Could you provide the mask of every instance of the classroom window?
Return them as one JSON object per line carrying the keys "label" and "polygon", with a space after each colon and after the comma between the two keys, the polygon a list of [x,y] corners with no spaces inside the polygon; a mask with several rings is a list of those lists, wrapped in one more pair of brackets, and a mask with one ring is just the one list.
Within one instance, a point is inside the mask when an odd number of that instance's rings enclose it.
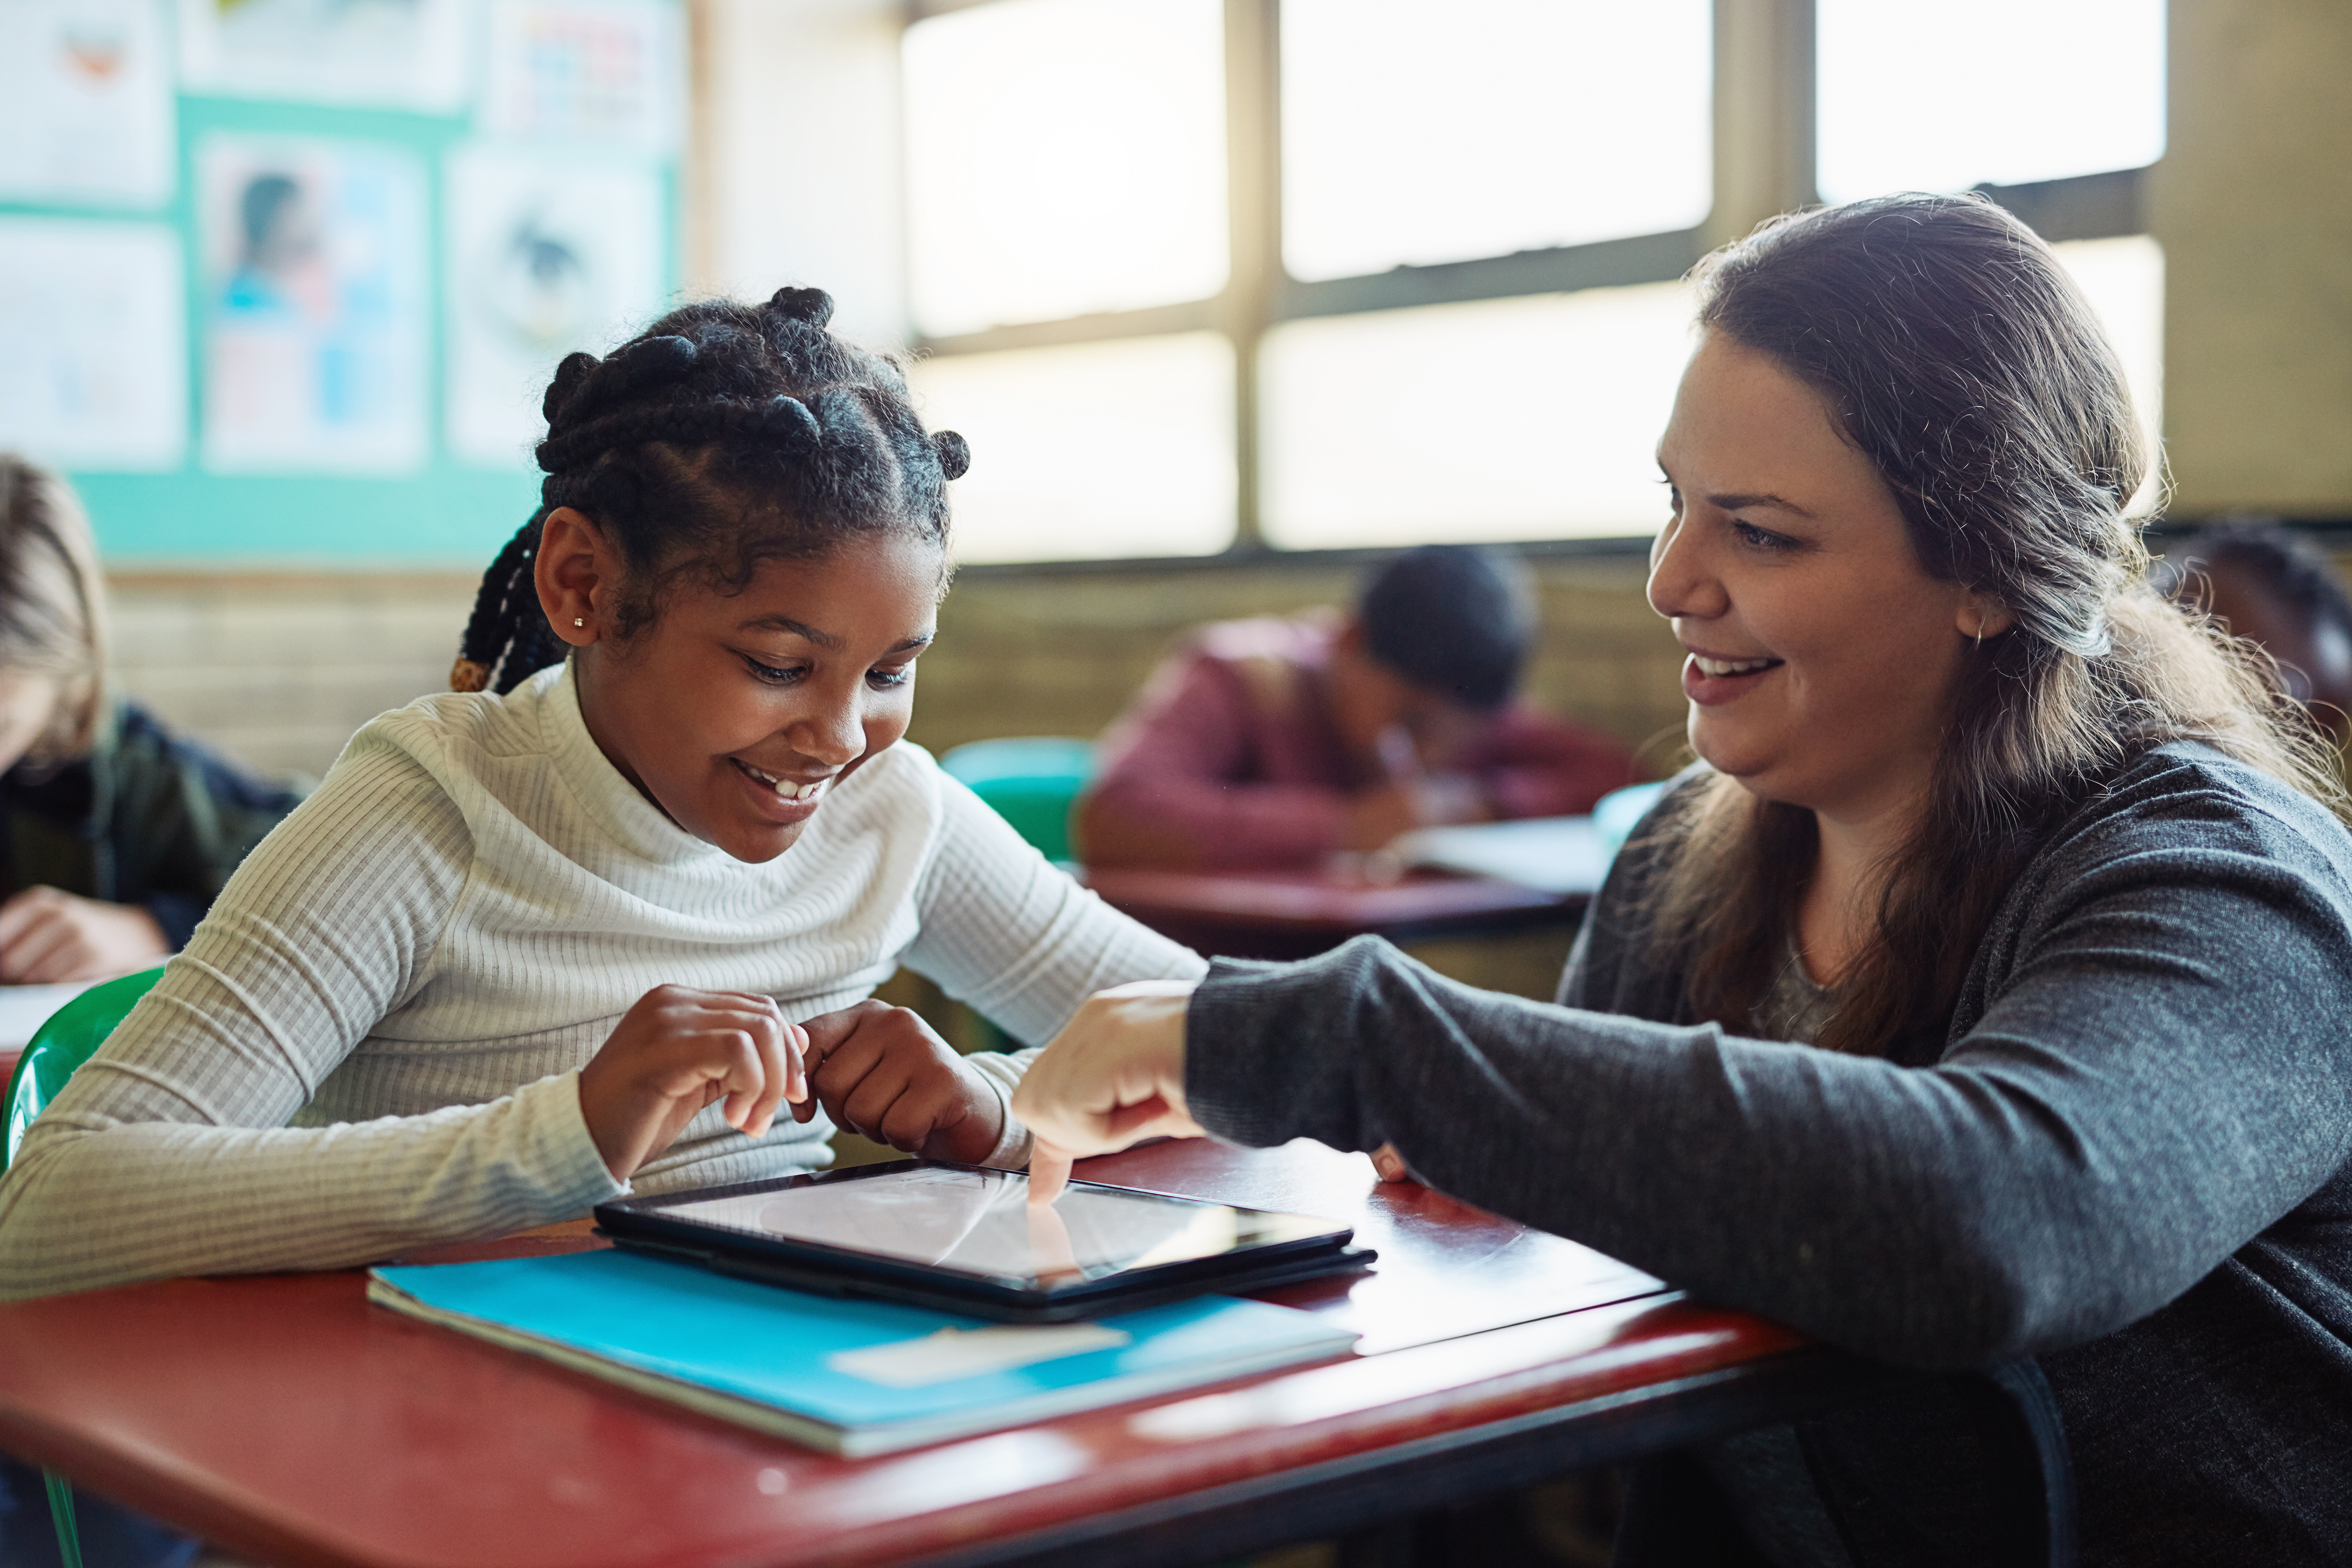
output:
{"label": "classroom window", "polygon": [[1218,0],[1003,0],[914,23],[903,41],[912,313],[922,331],[934,335],[1207,298],[1223,289],[1228,273],[1222,24]]}
{"label": "classroom window", "polygon": [[1985,187],[2051,237],[2108,325],[2151,433],[2160,418],[2164,257],[2142,230],[2143,170],[2164,152],[2166,0],[1988,0],[1962,8],[1863,0],[1808,0],[1717,33],[1717,0],[914,0],[904,39],[911,318],[933,414],[973,437],[976,467],[955,489],[961,559],[969,563],[1401,545],[1424,541],[1641,538],[1659,522],[1654,453],[1689,344],[1687,272],[1707,247],[1769,211],[1897,189]]}
{"label": "classroom window", "polygon": [[1392,545],[1435,540],[1489,541],[1642,534],[1655,531],[1665,509],[1654,456],[1690,344],[1691,293],[1684,283],[1668,283],[1291,321],[1269,334],[1262,357],[1267,542],[1294,548]]}
{"label": "classroom window", "polygon": [[[2096,311],[2123,364],[2137,416],[2153,450],[2161,428],[2163,354],[2164,256],[2160,243],[2145,235],[2063,243],[2052,247]],[[2160,475],[2152,468],[2137,499],[2143,509],[2151,505],[2160,487]]]}
{"label": "classroom window", "polygon": [[1099,557],[1175,556],[1213,553],[1232,542],[1235,521],[1234,362],[1230,342],[1219,333],[1202,331],[1050,348],[946,356],[918,362],[912,379],[928,425],[963,433],[974,452],[971,469],[954,488],[956,559],[964,562],[1002,562]]}
{"label": "classroom window", "polygon": [[1286,0],[1281,12],[1283,251],[1288,272],[1300,279],[1329,279],[1687,228],[1704,221],[1711,201],[1710,6],[1706,0],[1458,0],[1434,14],[1423,0]]}
{"label": "classroom window", "polygon": [[1823,199],[1834,202],[1906,189],[1957,191],[1979,184],[2008,185],[2143,166],[2161,156],[2165,143],[2165,0],[1974,0],[1968,5],[1890,4],[1885,0],[1817,0],[1819,184]]}

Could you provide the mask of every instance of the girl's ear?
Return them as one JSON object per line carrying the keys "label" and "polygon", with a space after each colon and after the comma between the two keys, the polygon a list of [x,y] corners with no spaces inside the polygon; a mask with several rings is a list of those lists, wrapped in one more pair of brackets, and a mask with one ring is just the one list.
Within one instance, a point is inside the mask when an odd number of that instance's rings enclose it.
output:
{"label": "girl's ear", "polygon": [[572,647],[585,647],[599,641],[607,626],[621,581],[621,563],[600,529],[584,514],[571,507],[557,507],[545,517],[533,563],[534,581],[541,605],[557,637]]}

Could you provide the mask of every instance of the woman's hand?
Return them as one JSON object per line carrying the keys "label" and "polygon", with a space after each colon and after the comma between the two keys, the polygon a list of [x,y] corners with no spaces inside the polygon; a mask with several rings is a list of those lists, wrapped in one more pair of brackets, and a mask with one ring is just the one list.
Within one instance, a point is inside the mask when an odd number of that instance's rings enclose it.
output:
{"label": "woman's hand", "polygon": [[809,1089],[802,1056],[809,1041],[802,1027],[785,1021],[772,998],[752,994],[707,992],[665,984],[647,993],[631,1008],[579,1077],[582,1110],[592,1137],[614,1178],[622,1181],[668,1147],[696,1114],[723,1097],[722,1115],[730,1124],[755,1140],[768,1134],[780,1103],[805,1104]]}
{"label": "woman's hand", "polygon": [[142,968],[170,954],[172,947],[160,926],[143,908],[82,898],[46,885],[22,890],[0,904],[0,981],[10,983],[53,983],[100,979]]}
{"label": "woman's hand", "polygon": [[1151,1136],[1202,1136],[1203,1131],[1190,1116],[1184,1098],[1185,1019],[1195,982],[1160,980],[1131,983],[1094,994],[1030,1068],[1013,1098],[1013,1115],[1029,1127],[1035,1142],[1030,1163],[1029,1201],[1050,1204],[1063,1191],[1075,1158],[1118,1150]]}
{"label": "woman's hand", "polygon": [[[1003,1131],[1003,1102],[996,1090],[913,1011],[869,999],[847,1008],[805,1020],[811,1077],[817,1099],[834,1121],[863,1136],[924,1157],[968,1164],[984,1160],[995,1150]],[[814,1102],[794,1108],[795,1118],[806,1121],[815,1110]]]}

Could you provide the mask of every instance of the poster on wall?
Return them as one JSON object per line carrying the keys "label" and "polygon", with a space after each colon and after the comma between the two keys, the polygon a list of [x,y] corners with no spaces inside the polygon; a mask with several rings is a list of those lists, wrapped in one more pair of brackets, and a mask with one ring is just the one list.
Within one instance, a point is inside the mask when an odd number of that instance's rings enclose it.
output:
{"label": "poster on wall", "polygon": [[541,402],[554,364],[575,348],[601,353],[638,330],[663,307],[665,275],[664,189],[651,170],[619,169],[508,149],[474,145],[453,153],[446,165],[446,439],[460,459],[499,466],[529,465],[530,447],[545,433]]}
{"label": "poster on wall", "polygon": [[674,0],[491,0],[482,111],[484,128],[493,135],[665,157],[682,142],[685,96],[685,51],[683,16]]}
{"label": "poster on wall", "polygon": [[177,234],[162,224],[0,216],[0,447],[60,468],[83,470],[169,470],[184,461],[187,415],[183,258]]}
{"label": "poster on wall", "polygon": [[160,0],[11,0],[0,5],[0,200],[111,206],[156,207],[171,199],[175,183],[175,117]]}
{"label": "poster on wall", "polygon": [[191,92],[448,111],[461,108],[466,95],[468,5],[462,0],[178,0],[182,80]]}
{"label": "poster on wall", "polygon": [[196,156],[204,373],[202,455],[205,468],[219,472],[402,473],[419,468],[426,455],[425,214],[424,168],[411,154],[391,147],[313,140],[268,140],[222,135],[200,142]]}

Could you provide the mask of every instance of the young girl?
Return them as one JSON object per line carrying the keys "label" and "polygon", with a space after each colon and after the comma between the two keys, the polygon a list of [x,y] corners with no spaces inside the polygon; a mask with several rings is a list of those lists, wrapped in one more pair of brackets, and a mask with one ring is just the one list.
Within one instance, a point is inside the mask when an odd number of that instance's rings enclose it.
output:
{"label": "young girl", "polygon": [[6,901],[0,904],[0,983],[87,981],[146,966],[183,945],[244,856],[297,804],[295,793],[251,777],[165,729],[137,705],[110,700],[104,677],[104,590],[86,516],[64,480],[16,457],[0,453],[0,859],[5,859]]}
{"label": "young girl", "polygon": [[[1452,1194],[1604,1249],[1673,1282],[1874,1356],[1925,1369],[1993,1368],[2032,1424],[2062,1518],[2069,1449],[2083,1563],[2125,1568],[2341,1563],[2352,1524],[2352,856],[2329,760],[2297,713],[2225,642],[2155,595],[2128,504],[2147,467],[2114,353],[2046,246],[1986,201],[1919,196],[1870,201],[1783,220],[1718,257],[1702,275],[1702,334],[1659,450],[1675,510],[1654,549],[1649,598],[1684,642],[1696,770],[1638,831],[1599,896],[1552,1007],[1454,986],[1371,941],[1297,966],[1239,965],[1091,1004],[1030,1073],[1014,1102],[1048,1150],[1084,1153],[1149,1133],[1209,1131],[1259,1145],[1307,1135],[1347,1150],[1392,1143],[1413,1171]],[[2020,1504],[1944,1384],[1924,1378],[1876,1405],[1713,1442],[1637,1472],[1616,1563],[1816,1565],[2016,1562]]]}
{"label": "young girl", "polygon": [[162,981],[43,1116],[0,1188],[0,1293],[18,1297],[172,1274],[352,1265],[430,1240],[488,1235],[575,1215],[612,1195],[786,1174],[826,1163],[824,1108],[867,1135],[961,1162],[1019,1163],[1027,1137],[1004,1109],[1017,1060],[958,1058],[908,1013],[862,1000],[903,961],[1026,1039],[1049,1037],[1091,991],[1129,979],[1197,975],[1197,957],[1114,912],[1060,874],[901,737],[946,575],[947,483],[967,462],[960,437],[923,431],[896,366],[831,337],[824,294],[788,289],[760,308],[715,301],[678,310],[604,361],[572,355],[548,390],[545,504],[487,574],[450,695],[425,700],[362,729],[316,794],[250,858]]}

